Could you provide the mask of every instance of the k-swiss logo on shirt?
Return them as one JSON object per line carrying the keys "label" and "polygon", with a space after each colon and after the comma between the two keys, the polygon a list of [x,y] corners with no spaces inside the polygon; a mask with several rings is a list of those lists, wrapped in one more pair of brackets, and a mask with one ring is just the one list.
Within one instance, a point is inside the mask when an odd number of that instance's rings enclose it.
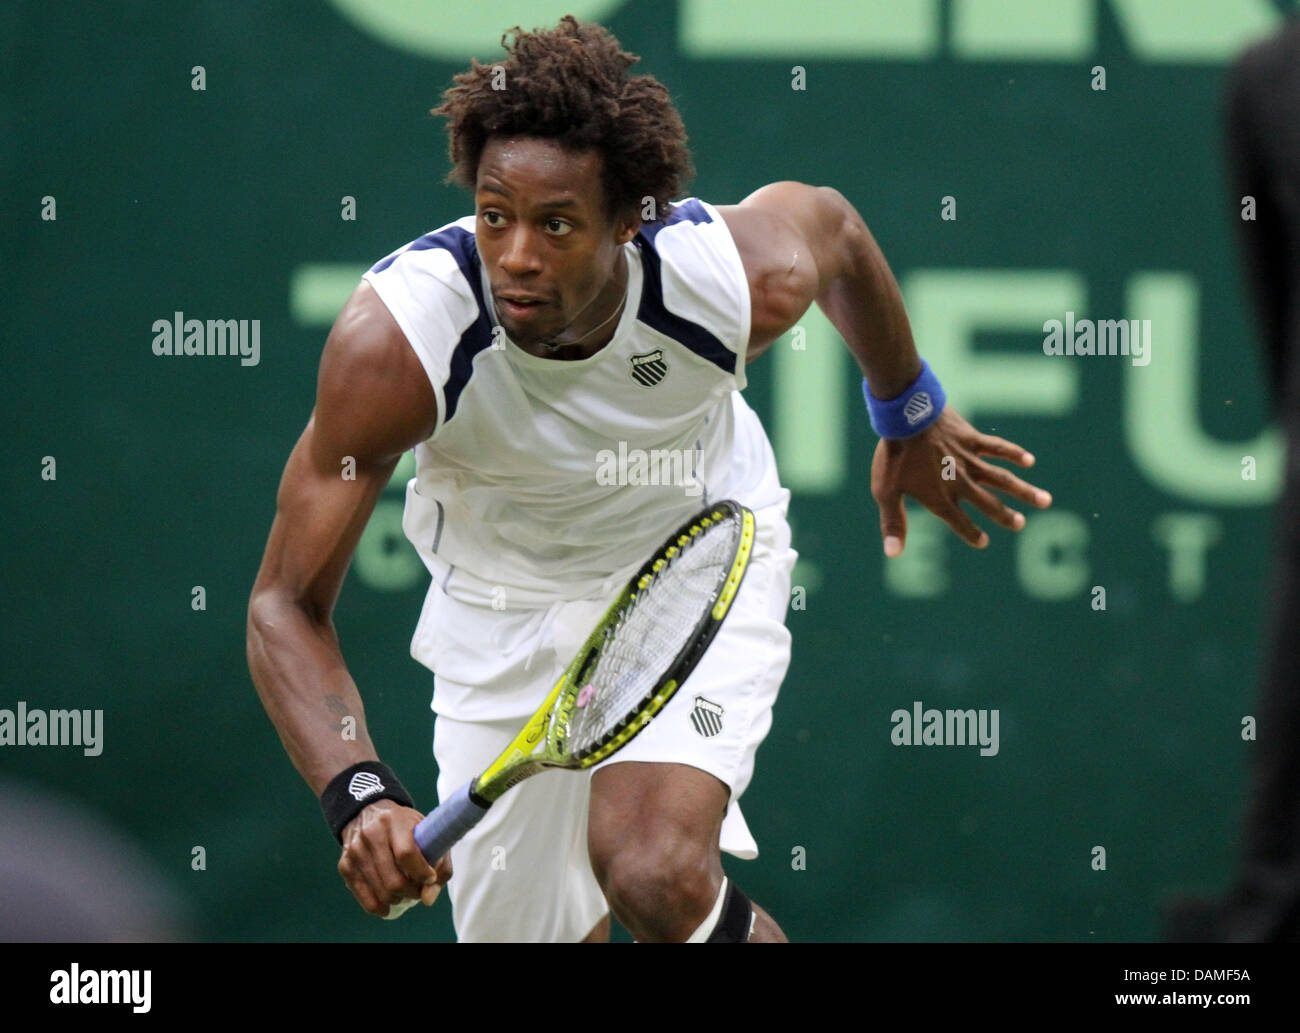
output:
{"label": "k-swiss logo on shirt", "polygon": [[691,714],[691,721],[697,733],[705,737],[711,737],[721,732],[724,707],[697,695],[694,700],[694,707]]}
{"label": "k-swiss logo on shirt", "polygon": [[647,387],[653,387],[662,381],[668,371],[668,367],[663,355],[662,349],[657,349],[651,352],[640,355],[635,355],[630,358],[632,366],[631,376],[641,385]]}

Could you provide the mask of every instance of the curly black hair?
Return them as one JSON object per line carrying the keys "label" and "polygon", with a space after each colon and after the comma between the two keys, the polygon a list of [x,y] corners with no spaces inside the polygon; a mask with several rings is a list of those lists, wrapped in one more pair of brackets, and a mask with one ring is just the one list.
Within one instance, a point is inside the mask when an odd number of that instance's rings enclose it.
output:
{"label": "curly black hair", "polygon": [[605,27],[566,15],[555,28],[523,32],[517,25],[501,36],[507,59],[492,66],[472,60],[471,70],[457,75],[432,115],[446,117],[452,168],[446,179],[474,191],[481,154],[490,136],[522,135],[549,138],[570,150],[597,149],[603,158],[603,180],[607,213],[614,216],[643,206],[645,198],[654,198],[656,215],[662,218],[694,174],[684,125],[665,87],[651,75],[629,76],[627,72],[640,58],[626,51]]}

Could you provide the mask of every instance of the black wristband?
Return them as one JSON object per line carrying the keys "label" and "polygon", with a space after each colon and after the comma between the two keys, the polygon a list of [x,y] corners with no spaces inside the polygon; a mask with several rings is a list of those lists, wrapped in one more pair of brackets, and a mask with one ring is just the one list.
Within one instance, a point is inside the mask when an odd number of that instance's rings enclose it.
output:
{"label": "black wristband", "polygon": [[383,763],[376,761],[365,761],[347,768],[332,779],[321,796],[321,804],[327,823],[336,839],[341,845],[343,831],[347,824],[368,805],[382,799],[389,799],[407,807],[415,807],[412,798],[393,772]]}

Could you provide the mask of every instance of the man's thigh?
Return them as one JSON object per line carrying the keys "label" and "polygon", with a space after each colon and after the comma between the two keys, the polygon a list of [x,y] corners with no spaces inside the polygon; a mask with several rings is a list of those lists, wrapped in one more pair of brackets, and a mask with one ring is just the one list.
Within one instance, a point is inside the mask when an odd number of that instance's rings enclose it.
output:
{"label": "man's thigh", "polygon": [[[608,909],[591,869],[587,846],[587,823],[590,788],[590,772],[546,771],[516,786],[494,803],[480,823],[451,850],[454,873],[447,887],[458,939],[462,942],[578,942],[589,933]],[[434,751],[439,765],[438,794],[442,800],[485,769],[519,732],[521,721],[462,722],[439,716],[435,722]]]}

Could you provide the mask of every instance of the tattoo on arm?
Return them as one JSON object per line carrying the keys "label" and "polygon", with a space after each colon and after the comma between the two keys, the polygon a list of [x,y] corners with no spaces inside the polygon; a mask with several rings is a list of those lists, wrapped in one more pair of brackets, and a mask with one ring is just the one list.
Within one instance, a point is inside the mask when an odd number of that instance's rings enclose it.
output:
{"label": "tattoo on arm", "polygon": [[344,719],[351,716],[349,709],[341,696],[335,694],[325,697],[325,704],[328,710],[339,718],[330,727],[337,731],[342,731],[344,727]]}

